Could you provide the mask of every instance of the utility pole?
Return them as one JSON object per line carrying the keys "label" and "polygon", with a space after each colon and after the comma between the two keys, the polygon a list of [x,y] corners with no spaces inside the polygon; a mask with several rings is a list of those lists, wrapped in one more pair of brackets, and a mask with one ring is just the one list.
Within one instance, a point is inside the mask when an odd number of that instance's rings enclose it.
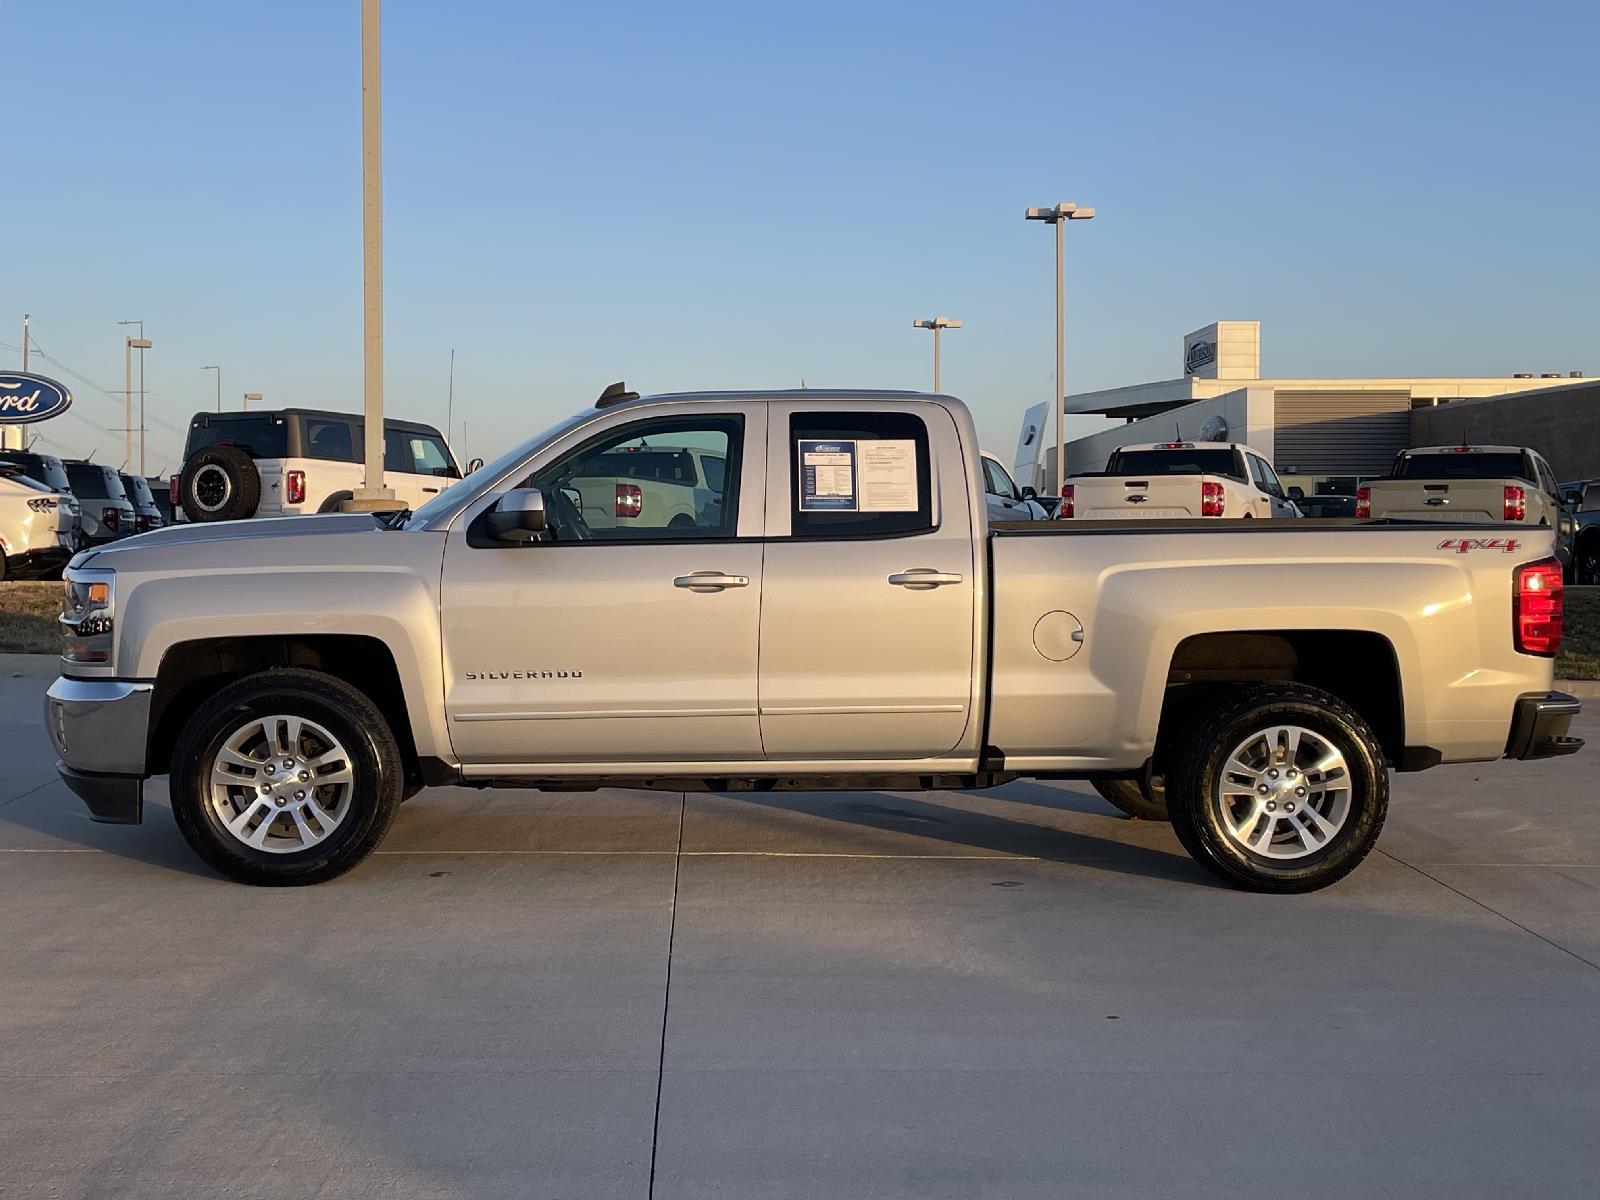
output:
{"label": "utility pole", "polygon": [[220,365],[208,365],[201,368],[203,370],[216,371],[216,411],[220,413],[222,410],[221,393],[221,370]]}
{"label": "utility pole", "polygon": [[138,325],[139,337],[125,336],[125,359],[126,469],[133,470],[133,418],[131,364],[131,353],[134,348],[140,350],[139,367],[139,440],[138,471],[143,476],[145,469],[145,414],[144,351],[151,348],[152,343],[144,337],[143,320],[118,321],[119,326]]}
{"label": "utility pole", "polygon": [[384,486],[382,247],[381,48],[380,0],[361,0],[361,44],[363,203],[364,375],[364,484],[344,507],[354,511],[382,511],[393,506],[394,492]]}

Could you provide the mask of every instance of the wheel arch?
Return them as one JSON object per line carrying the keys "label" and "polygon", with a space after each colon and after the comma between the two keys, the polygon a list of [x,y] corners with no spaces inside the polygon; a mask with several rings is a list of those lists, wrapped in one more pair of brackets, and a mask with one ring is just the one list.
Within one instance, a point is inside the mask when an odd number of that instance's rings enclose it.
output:
{"label": "wheel arch", "polygon": [[154,680],[146,761],[152,771],[166,770],[183,726],[205,700],[228,682],[274,667],[295,667],[323,672],[358,689],[382,711],[404,758],[407,780],[420,779],[431,767],[433,745],[425,738],[421,747],[413,725],[406,685],[394,652],[380,637],[355,634],[288,633],[232,637],[207,637],[178,642],[166,648]]}
{"label": "wheel arch", "polygon": [[1406,710],[1399,653],[1389,637],[1377,631],[1344,629],[1220,630],[1194,634],[1180,640],[1171,653],[1162,697],[1156,748],[1158,763],[1187,719],[1216,696],[1216,690],[1243,683],[1291,681],[1319,688],[1340,698],[1370,724],[1388,761],[1403,768],[1417,762],[1418,756],[1406,744]]}

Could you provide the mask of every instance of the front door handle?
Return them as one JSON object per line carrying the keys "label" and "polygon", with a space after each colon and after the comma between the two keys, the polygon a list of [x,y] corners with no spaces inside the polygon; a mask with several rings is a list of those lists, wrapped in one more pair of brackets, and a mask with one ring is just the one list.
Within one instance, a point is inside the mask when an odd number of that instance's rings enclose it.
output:
{"label": "front door handle", "polygon": [[919,589],[929,589],[941,586],[959,584],[963,582],[963,576],[956,573],[941,572],[930,568],[912,568],[905,571],[889,575],[888,582],[893,585]]}
{"label": "front door handle", "polygon": [[748,576],[740,575],[732,575],[711,571],[701,571],[674,578],[674,586],[699,592],[714,592],[730,588],[741,588],[749,586],[750,580]]}

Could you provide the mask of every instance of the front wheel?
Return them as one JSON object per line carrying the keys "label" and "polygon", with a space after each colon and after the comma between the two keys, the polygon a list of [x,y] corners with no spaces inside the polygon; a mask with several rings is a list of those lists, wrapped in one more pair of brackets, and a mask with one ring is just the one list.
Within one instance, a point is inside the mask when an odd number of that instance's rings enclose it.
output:
{"label": "front wheel", "polygon": [[349,871],[371,853],[386,834],[401,799],[405,771],[396,742],[381,712],[364,693],[336,678],[304,669],[275,669],[245,677],[223,688],[190,718],[179,737],[171,769],[171,805],[181,833],[203,860],[228,878],[255,885],[295,885],[321,882]]}
{"label": "front wheel", "polygon": [[1388,804],[1388,773],[1375,735],[1364,719],[1338,697],[1310,686],[1274,683],[1244,687],[1194,726],[1166,778],[1168,809],[1176,835],[1197,861],[1231,884],[1250,890],[1281,893],[1304,892],[1326,887],[1350,873],[1371,850],[1382,827]]}

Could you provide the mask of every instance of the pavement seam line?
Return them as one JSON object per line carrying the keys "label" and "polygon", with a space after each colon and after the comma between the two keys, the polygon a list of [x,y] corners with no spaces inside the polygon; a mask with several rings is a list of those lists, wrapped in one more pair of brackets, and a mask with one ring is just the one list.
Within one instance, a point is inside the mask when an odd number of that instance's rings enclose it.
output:
{"label": "pavement seam line", "polygon": [[44,782],[4,801],[0,801],[0,808],[5,807],[17,801],[32,795],[58,781],[59,780],[48,780]]}
{"label": "pavement seam line", "polygon": [[665,1050],[670,1003],[670,994],[679,884],[683,851],[683,840],[688,793],[680,793],[680,814],[672,890],[658,1064],[658,1074],[654,1110],[647,1194],[648,1200],[653,1200],[656,1175],[661,1109],[664,1081]]}
{"label": "pavement seam line", "polygon": [[1391,860],[1415,872],[1563,953],[1599,972],[1600,963],[1596,963],[1522,923],[1421,868],[1379,848],[1378,852]]}

